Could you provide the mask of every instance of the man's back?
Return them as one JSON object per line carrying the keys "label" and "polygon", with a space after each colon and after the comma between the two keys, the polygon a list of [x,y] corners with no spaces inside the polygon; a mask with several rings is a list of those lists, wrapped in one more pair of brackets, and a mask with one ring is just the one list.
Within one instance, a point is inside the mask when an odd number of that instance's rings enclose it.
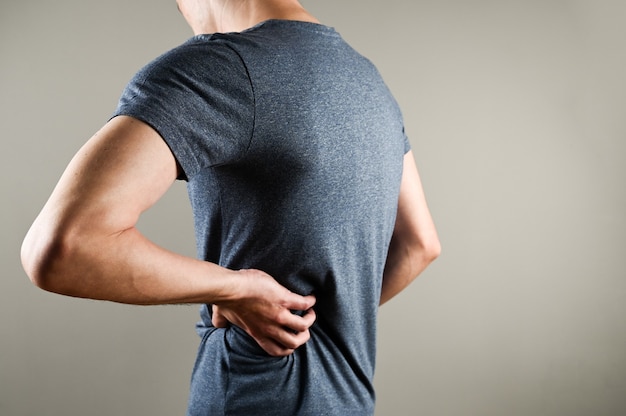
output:
{"label": "man's back", "polygon": [[126,91],[117,113],[137,117],[157,129],[175,154],[189,183],[189,191],[195,217],[199,257],[231,269],[261,269],[295,293],[316,295],[317,322],[311,327],[311,340],[287,358],[270,357],[240,328],[217,329],[212,326],[209,307],[204,306],[199,330],[204,339],[193,376],[190,411],[211,408],[231,414],[371,414],[374,397],[371,381],[374,369],[376,316],[384,267],[395,219],[404,153],[408,150],[399,110],[373,65],[350,48],[332,28],[312,23],[270,20],[240,34],[200,35],[154,62],[138,75]]}

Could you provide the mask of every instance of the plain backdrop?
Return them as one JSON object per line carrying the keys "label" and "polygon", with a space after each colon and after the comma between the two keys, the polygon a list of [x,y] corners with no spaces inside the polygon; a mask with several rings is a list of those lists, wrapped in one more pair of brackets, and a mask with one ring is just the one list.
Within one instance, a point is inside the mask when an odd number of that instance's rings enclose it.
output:
{"label": "plain backdrop", "polygon": [[[381,309],[376,382],[378,397],[377,415],[475,416],[618,416],[626,413],[626,2],[605,0],[305,0],[304,5],[376,64],[402,107],[411,141],[443,246],[443,255],[406,292]],[[67,298],[43,292],[30,284],[19,263],[20,242],[75,151],[108,119],[126,82],[143,64],[192,35],[172,0],[25,0],[0,2],[0,110],[2,211],[0,241],[0,414],[10,416],[39,415],[184,415],[189,377],[198,341],[194,332],[197,306],[139,307]],[[191,215],[184,184],[179,183],[141,220],[140,228],[158,243],[185,254],[195,256]]]}

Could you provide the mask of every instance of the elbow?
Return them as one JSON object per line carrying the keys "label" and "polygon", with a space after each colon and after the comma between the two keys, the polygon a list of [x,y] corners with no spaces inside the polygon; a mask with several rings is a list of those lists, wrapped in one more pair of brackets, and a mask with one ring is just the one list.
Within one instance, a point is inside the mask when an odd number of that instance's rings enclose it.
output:
{"label": "elbow", "polygon": [[60,236],[38,230],[31,227],[22,244],[20,255],[23,268],[32,283],[39,288],[50,292],[63,293],[63,283],[61,278],[68,256],[67,242]]}
{"label": "elbow", "polygon": [[402,233],[398,232],[392,239],[390,249],[390,253],[398,253],[393,256],[401,256],[410,270],[407,274],[414,278],[418,275],[441,255],[442,247],[436,232],[428,233]]}
{"label": "elbow", "polygon": [[49,247],[43,247],[44,245],[37,241],[32,236],[30,231],[22,243],[20,255],[22,266],[28,277],[33,284],[38,287],[45,290],[51,290],[51,283],[50,272],[52,259],[55,257]]}
{"label": "elbow", "polygon": [[434,237],[425,239],[420,239],[413,242],[409,249],[412,259],[413,267],[420,273],[440,256],[441,252],[441,245],[439,240],[435,235]]}
{"label": "elbow", "polygon": [[442,247],[440,241],[437,237],[435,237],[430,239],[422,245],[422,251],[424,259],[429,263],[431,263],[438,258],[441,254]]}

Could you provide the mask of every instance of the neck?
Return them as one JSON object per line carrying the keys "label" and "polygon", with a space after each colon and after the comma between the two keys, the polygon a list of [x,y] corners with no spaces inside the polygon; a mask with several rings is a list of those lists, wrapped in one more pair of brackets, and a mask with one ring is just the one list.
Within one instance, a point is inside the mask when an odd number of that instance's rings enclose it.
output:
{"label": "neck", "polygon": [[205,20],[200,24],[193,26],[194,34],[222,32],[220,33],[235,32],[239,32],[252,27],[261,22],[272,19],[291,20],[319,23],[319,21],[302,7],[297,0],[215,0],[211,4],[210,18]]}

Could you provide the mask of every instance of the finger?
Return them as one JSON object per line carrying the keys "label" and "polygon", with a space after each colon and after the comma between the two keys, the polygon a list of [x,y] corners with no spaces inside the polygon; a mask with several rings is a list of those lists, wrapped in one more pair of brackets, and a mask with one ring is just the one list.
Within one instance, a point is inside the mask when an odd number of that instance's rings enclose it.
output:
{"label": "finger", "polygon": [[288,296],[284,305],[287,309],[299,311],[305,311],[311,308],[315,305],[316,299],[313,295],[302,296],[292,292],[290,292]]}
{"label": "finger", "polygon": [[295,315],[297,320],[292,323],[289,327],[295,331],[299,332],[307,330],[313,325],[316,320],[316,314],[313,308],[306,310],[303,314],[299,315]]}
{"label": "finger", "polygon": [[273,357],[283,357],[291,355],[296,349],[288,348],[275,342],[269,340],[265,342],[258,342],[262,349],[269,355]]}
{"label": "finger", "polygon": [[307,326],[307,328],[308,328],[313,325],[313,324],[316,320],[316,314],[313,308],[309,308],[305,313],[302,317],[302,318]]}
{"label": "finger", "polygon": [[302,316],[286,311],[281,314],[279,318],[279,324],[288,329],[296,333],[308,330],[315,321],[316,319],[316,315],[313,309],[308,309]]}
{"label": "finger", "polygon": [[316,297],[313,295],[306,295],[308,296],[304,296],[304,307],[300,310],[308,310],[312,308],[315,305],[316,301]]}
{"label": "finger", "polygon": [[310,340],[310,332],[307,330],[301,332],[295,333],[289,330],[283,330],[275,337],[274,341],[287,350],[294,350],[300,347]]}
{"label": "finger", "polygon": [[[276,322],[266,326],[262,330],[259,328],[249,328],[245,331],[269,354],[273,356],[282,356],[291,354],[295,350],[310,340],[310,334],[307,328],[300,331],[295,331],[290,328]],[[303,318],[295,316],[300,320]]]}

